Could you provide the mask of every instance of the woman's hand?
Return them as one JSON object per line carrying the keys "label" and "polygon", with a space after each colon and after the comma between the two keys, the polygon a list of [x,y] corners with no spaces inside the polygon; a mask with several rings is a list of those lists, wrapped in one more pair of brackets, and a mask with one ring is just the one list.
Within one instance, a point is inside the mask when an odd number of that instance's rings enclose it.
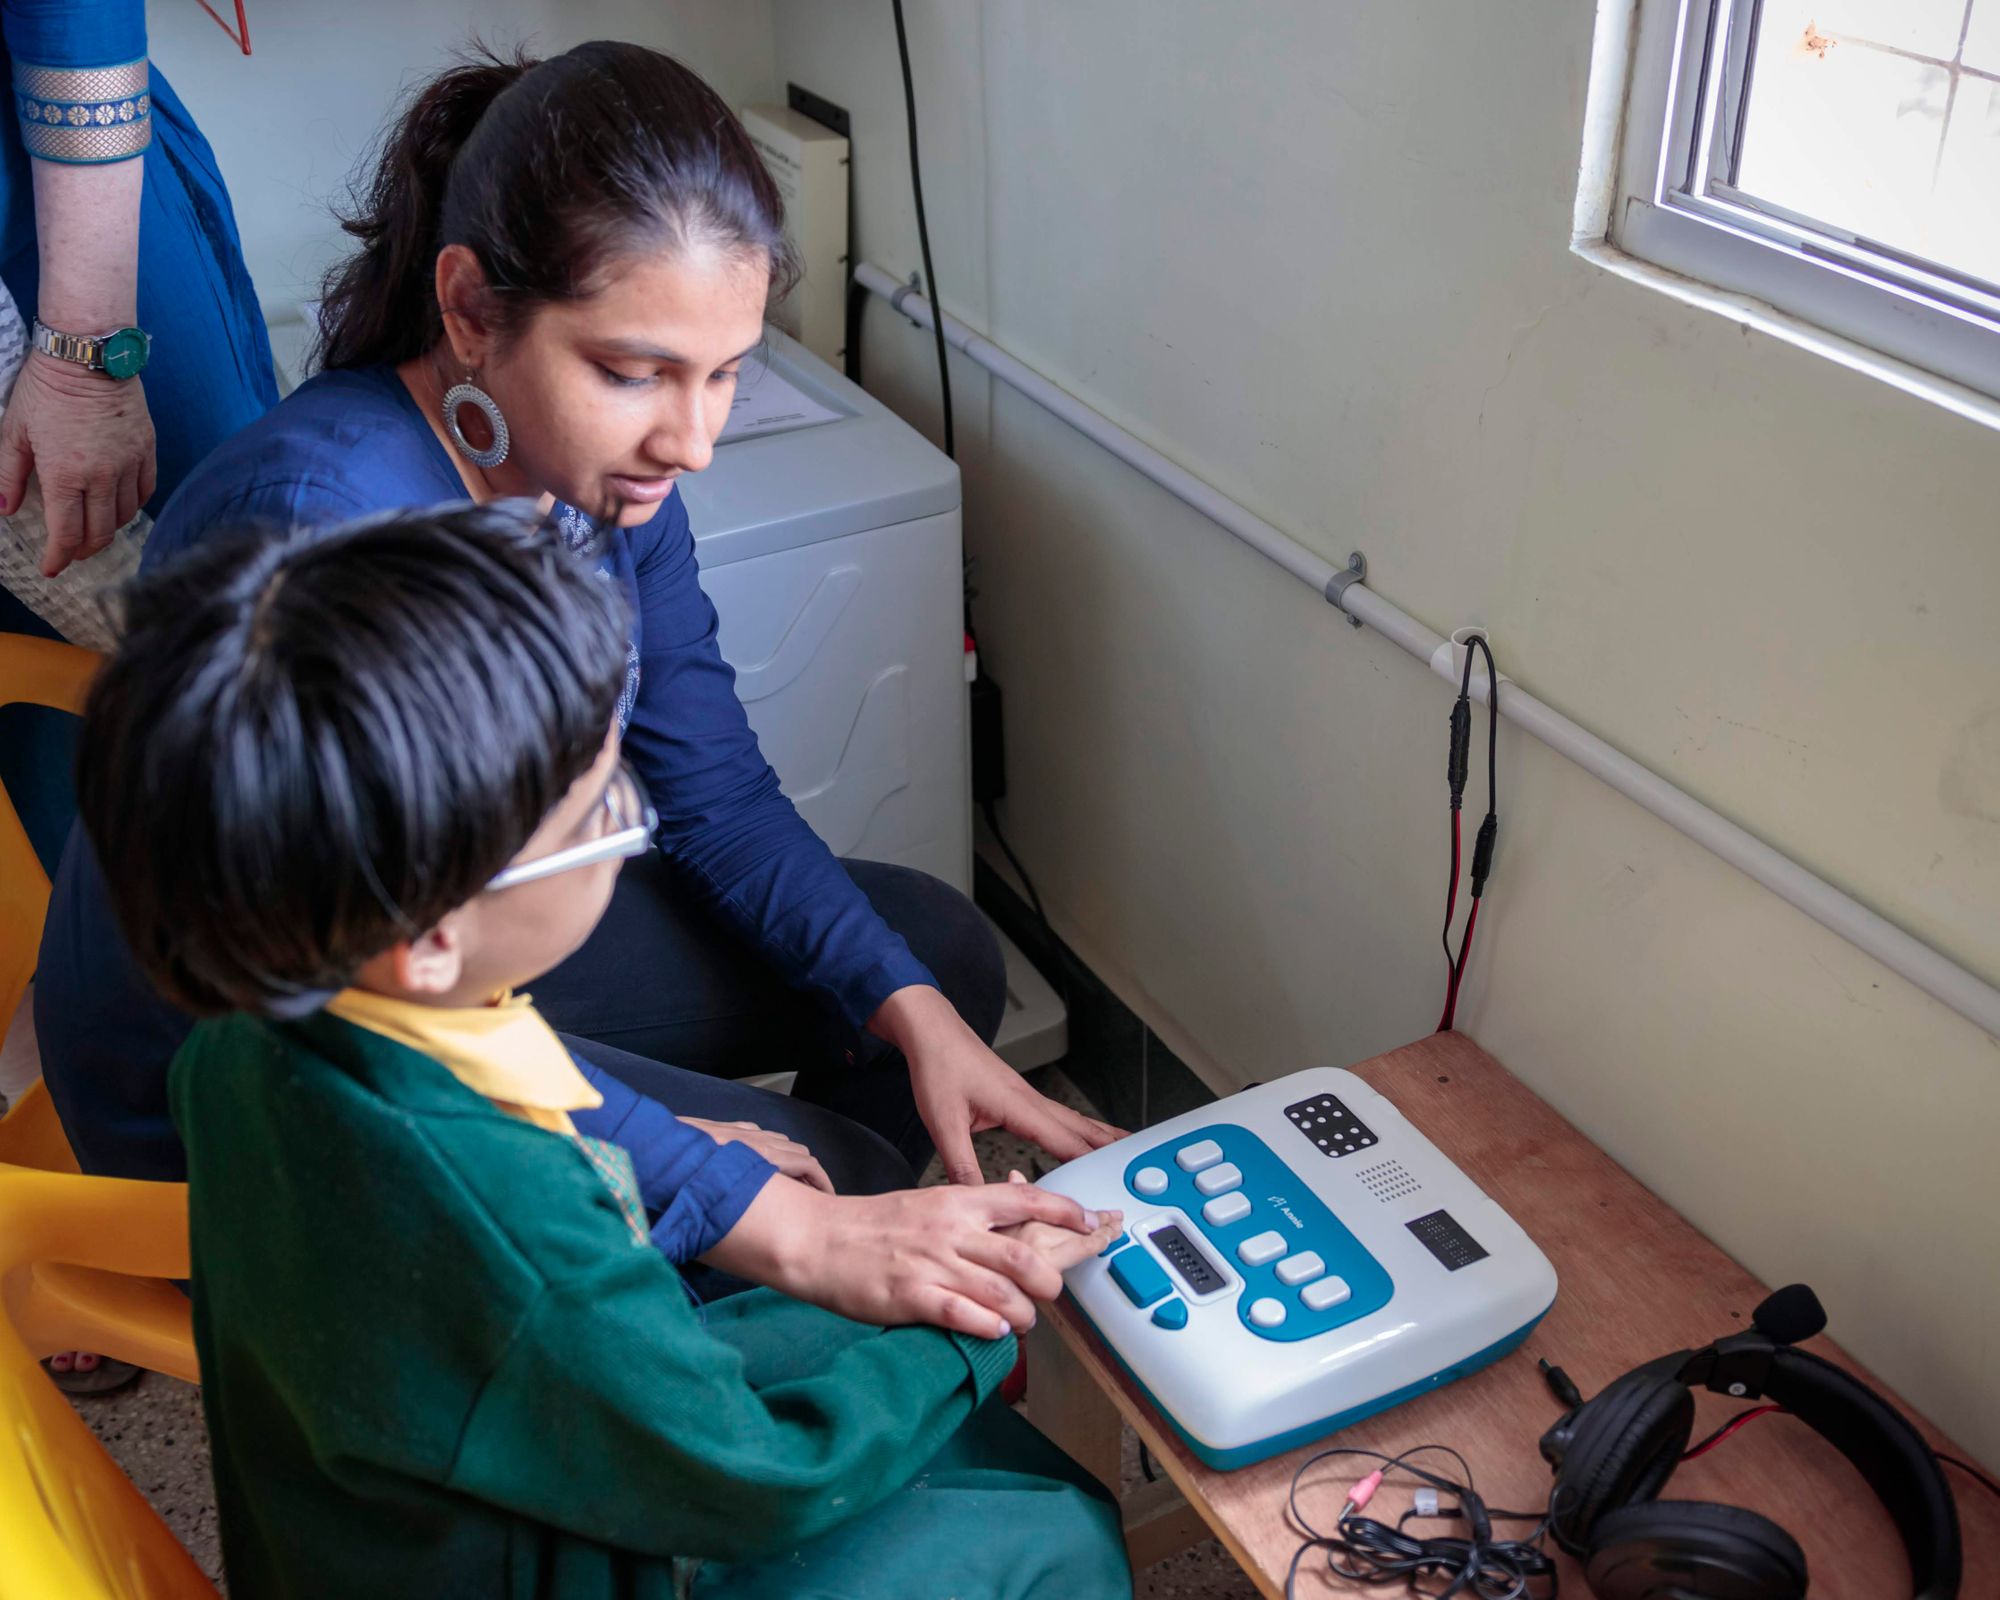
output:
{"label": "woman's hand", "polygon": [[762,1156],[783,1174],[830,1195],[834,1192],[829,1176],[807,1148],[786,1136],[746,1121],[718,1122],[682,1116],[679,1121],[706,1133],[718,1143],[741,1142]]}
{"label": "woman's hand", "polygon": [[1040,1095],[975,1035],[940,991],[927,986],[910,986],[893,993],[870,1021],[870,1031],[898,1046],[908,1062],[917,1106],[953,1184],[976,1185],[983,1181],[971,1141],[974,1132],[1003,1127],[1064,1161],[1124,1137],[1122,1132]]}
{"label": "woman's hand", "polygon": [[1072,1200],[1022,1183],[933,1188],[871,1196],[820,1196],[781,1179],[770,1180],[723,1241],[706,1255],[707,1262],[858,1321],[882,1325],[926,1323],[985,1339],[1028,1330],[1036,1320],[1032,1301],[1049,1301],[1061,1292],[1060,1271],[1044,1238],[1041,1247],[1001,1232],[1032,1221],[1071,1240],[1080,1260],[1102,1248],[1123,1227],[1119,1213],[1088,1214]]}
{"label": "woman's hand", "polygon": [[39,476],[47,534],[41,570],[48,578],[108,547],[118,529],[131,521],[155,490],[155,434],[139,378],[122,382],[35,351],[29,354],[0,421],[0,515],[18,511],[30,474]]}

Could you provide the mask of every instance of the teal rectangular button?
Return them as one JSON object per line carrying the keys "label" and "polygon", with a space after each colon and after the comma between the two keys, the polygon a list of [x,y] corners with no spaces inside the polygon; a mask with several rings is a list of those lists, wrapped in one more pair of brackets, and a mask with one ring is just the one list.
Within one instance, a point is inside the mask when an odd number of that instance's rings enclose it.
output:
{"label": "teal rectangular button", "polygon": [[1110,1275],[1133,1305],[1143,1308],[1170,1292],[1171,1285],[1164,1269],[1145,1248],[1128,1248],[1110,1259],[1109,1266]]}

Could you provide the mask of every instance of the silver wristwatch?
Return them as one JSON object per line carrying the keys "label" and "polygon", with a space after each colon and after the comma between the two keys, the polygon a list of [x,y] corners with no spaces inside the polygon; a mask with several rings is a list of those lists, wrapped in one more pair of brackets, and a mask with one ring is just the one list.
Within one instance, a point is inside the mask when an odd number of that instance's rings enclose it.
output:
{"label": "silver wristwatch", "polygon": [[123,327],[100,335],[81,335],[52,330],[36,318],[33,327],[34,348],[49,356],[99,372],[121,381],[137,376],[145,368],[150,352],[151,336],[138,327]]}

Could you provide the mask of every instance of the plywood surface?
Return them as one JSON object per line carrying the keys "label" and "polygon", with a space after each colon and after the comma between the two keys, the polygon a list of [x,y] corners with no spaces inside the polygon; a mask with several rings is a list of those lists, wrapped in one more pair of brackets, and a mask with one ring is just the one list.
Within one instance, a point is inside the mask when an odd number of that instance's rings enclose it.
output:
{"label": "plywood surface", "polygon": [[[1301,1536],[1286,1512],[1286,1492],[1297,1466],[1328,1442],[1393,1452],[1424,1442],[1450,1443],[1465,1455],[1489,1506],[1527,1508],[1545,1504],[1552,1478],[1536,1449],[1541,1432],[1561,1414],[1535,1366],[1539,1356],[1564,1367],[1587,1396],[1647,1359],[1746,1328],[1766,1288],[1614,1163],[1477,1046],[1455,1034],[1412,1044],[1354,1068],[1516,1218],[1555,1264],[1560,1284],[1556,1304],[1520,1351],[1481,1373],[1347,1429],[1337,1438],[1228,1474],[1207,1469],[1177,1441],[1067,1301],[1056,1309],[1057,1330],[1262,1591],[1276,1598]],[[1799,1421],[1778,1414],[1760,1419],[1676,1474],[1668,1495],[1744,1505],[1775,1519],[1798,1539],[1809,1559],[1814,1600],[1890,1600],[1911,1591],[1895,1530],[1854,1469]],[[2000,1596],[2000,1501],[1948,1468],[1966,1534],[1965,1597]],[[1309,1473],[1301,1504],[1321,1527],[1330,1526],[1360,1468],[1329,1462]],[[1322,1561],[1308,1556],[1297,1589],[1301,1597],[1369,1592],[1330,1577]],[[1697,1392],[1697,1439],[1743,1407],[1743,1402]],[[1898,1399],[1824,1336],[1803,1346],[1858,1373],[1894,1404]],[[1407,1493],[1385,1487],[1370,1510],[1389,1521],[1408,1504]],[[1575,1563],[1562,1555],[1564,1594],[1587,1594]],[[1920,1417],[1935,1448],[1967,1455]]]}

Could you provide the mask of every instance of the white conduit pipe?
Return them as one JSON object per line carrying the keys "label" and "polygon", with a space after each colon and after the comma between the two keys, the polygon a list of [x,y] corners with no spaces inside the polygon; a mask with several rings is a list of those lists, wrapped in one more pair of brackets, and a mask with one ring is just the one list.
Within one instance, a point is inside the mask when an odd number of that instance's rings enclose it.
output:
{"label": "white conduit pipe", "polygon": [[[2000,991],[1578,725],[1512,682],[1501,698],[1500,714],[1995,1037],[2000,1037]],[[1454,653],[1445,639],[1373,591],[1345,569],[1335,567],[947,314],[943,322],[948,344],[1326,597],[1350,618],[1383,634],[1455,683]],[[859,265],[854,280],[922,328],[931,327],[932,307],[922,295],[869,262]],[[1474,672],[1474,697],[1485,700],[1484,673]]]}

